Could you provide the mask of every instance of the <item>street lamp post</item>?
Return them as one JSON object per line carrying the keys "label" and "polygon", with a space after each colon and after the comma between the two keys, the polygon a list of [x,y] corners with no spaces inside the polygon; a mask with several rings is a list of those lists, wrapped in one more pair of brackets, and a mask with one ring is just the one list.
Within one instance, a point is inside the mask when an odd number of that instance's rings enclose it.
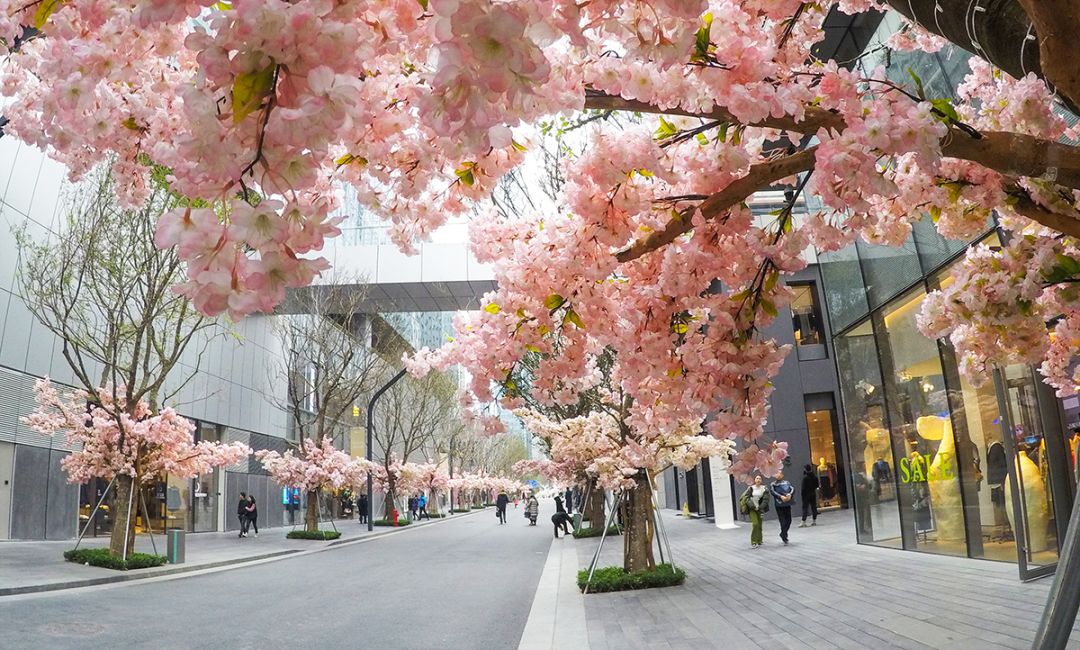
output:
{"label": "street lamp post", "polygon": [[[391,379],[384,385],[376,391],[369,402],[367,411],[366,452],[367,460],[373,463],[373,441],[374,421],[373,416],[375,404],[379,398],[407,373],[406,369],[402,369]],[[373,511],[373,480],[370,470],[367,477],[367,492],[368,496],[367,513],[368,532],[373,531],[373,523],[372,519]]]}

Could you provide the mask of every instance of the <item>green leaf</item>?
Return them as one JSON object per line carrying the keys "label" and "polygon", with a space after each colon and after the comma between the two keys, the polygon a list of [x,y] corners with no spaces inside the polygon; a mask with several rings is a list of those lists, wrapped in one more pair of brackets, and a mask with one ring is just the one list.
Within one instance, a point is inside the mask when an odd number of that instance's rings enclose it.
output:
{"label": "green leaf", "polygon": [[429,2],[429,0],[417,0],[418,4],[426,11],[428,10]]}
{"label": "green leaf", "polygon": [[929,214],[932,222],[936,224],[939,220],[942,213],[941,208],[935,205],[930,207]]}
{"label": "green leaf", "polygon": [[526,147],[515,140],[512,139],[511,146],[516,150],[520,152],[526,152]]}
{"label": "green leaf", "polygon": [[134,117],[129,117],[120,123],[128,129],[137,131],[141,130],[141,128],[136,121]]}
{"label": "green leaf", "polygon": [[227,0],[220,0],[213,5],[215,9],[222,11],[227,11],[232,9],[232,3]]}
{"label": "green leaf", "polygon": [[540,349],[534,345],[528,344],[524,347],[530,352],[536,353],[540,353]]}
{"label": "green leaf", "polygon": [[952,121],[959,122],[960,118],[950,100],[945,98],[929,100],[931,104],[937,112],[941,114],[940,121],[947,122]]}
{"label": "green leaf", "polygon": [[925,94],[922,80],[918,76],[910,66],[906,69],[908,73],[913,80],[915,84],[916,90],[916,95],[921,99],[925,99]]}
{"label": "green leaf", "polygon": [[779,277],[779,273],[775,271],[767,275],[764,285],[764,290],[768,292],[772,291],[775,287],[778,281]]}
{"label": "green leaf", "polygon": [[655,175],[650,171],[646,169],[634,169],[633,172],[645,178],[651,178]]}
{"label": "green leaf", "polygon": [[680,321],[676,321],[671,328],[674,333],[679,334],[683,334],[687,333],[688,329],[687,323]]}
{"label": "green leaf", "polygon": [[500,313],[501,309],[497,304],[493,303],[489,303],[488,305],[484,307],[484,311],[491,314],[496,314]]}
{"label": "green leaf", "polygon": [[62,6],[64,0],[42,0],[37,9],[34,15],[34,26],[39,30],[43,28],[52,14]]}
{"label": "green leaf", "polygon": [[729,123],[726,122],[722,124],[721,123],[718,134],[718,138],[720,142],[726,142],[729,127]]}
{"label": "green leaf", "polygon": [[470,163],[464,163],[463,167],[455,170],[455,174],[463,184],[470,187],[474,185],[475,179],[472,168],[474,164]]}
{"label": "green leaf", "polygon": [[584,324],[580,317],[573,309],[568,309],[564,318],[564,323],[568,322],[572,323],[580,329],[584,330],[585,328]]}
{"label": "green leaf", "polygon": [[564,304],[565,300],[561,295],[557,294],[551,294],[545,299],[544,304],[545,308],[552,310],[556,309]]}
{"label": "green leaf", "polygon": [[708,145],[708,139],[703,133],[698,133],[695,138],[700,145],[704,146]]}
{"label": "green leaf", "polygon": [[253,112],[259,109],[264,99],[273,91],[273,87],[276,64],[272,62],[264,68],[253,72],[239,74],[235,79],[232,90],[233,112],[233,123],[238,123]]}
{"label": "green leaf", "polygon": [[704,61],[708,59],[710,40],[710,30],[713,17],[711,13],[706,13],[703,17],[703,25],[695,34],[695,50],[690,59],[696,61]]}
{"label": "green leaf", "polygon": [[673,136],[678,133],[678,129],[671,123],[666,120],[661,115],[660,120],[660,125],[655,133],[655,139],[662,140]]}
{"label": "green leaf", "polygon": [[761,302],[761,308],[763,312],[769,316],[774,318],[778,316],[778,311],[774,303],[764,298]]}
{"label": "green leaf", "polygon": [[1080,273],[1080,262],[1073,258],[1058,252],[1055,257],[1058,266],[1066,273],[1070,276],[1074,276]]}
{"label": "green leaf", "polygon": [[538,328],[538,333],[542,336],[547,334],[550,332],[550,328],[549,328],[544,324],[540,324]]}
{"label": "green leaf", "polygon": [[367,164],[368,160],[365,158],[348,153],[334,160],[334,163],[340,167],[355,162],[362,166]]}

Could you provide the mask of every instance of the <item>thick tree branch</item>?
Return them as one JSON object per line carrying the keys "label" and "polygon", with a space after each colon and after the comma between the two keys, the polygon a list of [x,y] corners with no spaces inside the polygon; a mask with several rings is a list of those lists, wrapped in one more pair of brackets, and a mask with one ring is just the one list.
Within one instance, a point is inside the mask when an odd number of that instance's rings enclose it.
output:
{"label": "thick tree branch", "polygon": [[[1080,68],[1076,60],[1076,40],[1080,32],[1080,5],[1074,0],[1017,0],[1034,26],[1043,77],[1053,85],[1059,96],[1065,99],[1074,112],[1080,103]],[[1035,47],[1027,47],[1025,51]]]}
{"label": "thick tree branch", "polygon": [[664,229],[655,232],[618,253],[617,258],[620,263],[631,261],[670,243],[693,228],[692,214],[699,209],[705,219],[712,219],[742,201],[755,192],[792,175],[812,169],[815,163],[816,146],[803,151],[765,162],[752,165],[746,175],[738,179],[692,208],[684,212],[681,218],[672,220]]}

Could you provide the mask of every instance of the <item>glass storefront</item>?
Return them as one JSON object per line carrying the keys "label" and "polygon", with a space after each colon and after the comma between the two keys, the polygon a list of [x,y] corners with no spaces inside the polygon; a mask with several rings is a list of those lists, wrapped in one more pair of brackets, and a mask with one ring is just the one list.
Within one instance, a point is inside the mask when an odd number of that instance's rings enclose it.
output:
{"label": "glass storefront", "polygon": [[[832,296],[843,297],[836,314],[853,323],[834,337],[858,542],[927,552],[1017,562],[1023,578],[1036,577],[1054,569],[1058,550],[1058,513],[1067,511],[1068,504],[1055,504],[1055,499],[1069,500],[1076,471],[1072,440],[1080,447],[1080,427],[1064,436],[1059,405],[1031,366],[1006,366],[978,387],[960,375],[955,355],[947,341],[929,340],[918,331],[915,320],[927,291],[945,286],[951,281],[949,260],[965,247],[936,238],[920,226],[907,246],[888,257],[875,247],[859,247],[821,259],[829,313],[833,316]],[[863,290],[868,297],[865,307],[847,298]],[[849,284],[856,276],[852,263],[857,263],[864,287]],[[830,279],[843,278],[847,286],[830,286]],[[983,241],[998,245],[994,232]]]}

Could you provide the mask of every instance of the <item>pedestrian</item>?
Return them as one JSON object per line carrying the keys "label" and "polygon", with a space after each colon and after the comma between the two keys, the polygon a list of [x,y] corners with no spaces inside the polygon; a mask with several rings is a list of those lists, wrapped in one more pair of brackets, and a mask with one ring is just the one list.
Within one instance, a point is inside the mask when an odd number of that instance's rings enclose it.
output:
{"label": "pedestrian", "polygon": [[358,501],[358,507],[359,523],[366,523],[368,519],[368,498],[366,493],[359,495]]}
{"label": "pedestrian", "polygon": [[572,489],[568,487],[565,492],[565,506],[564,513],[567,509],[572,512],[574,508],[573,493]]}
{"label": "pedestrian", "polygon": [[777,472],[775,479],[770,488],[774,501],[780,526],[780,537],[784,545],[789,544],[788,533],[792,520],[791,507],[793,505],[794,489],[789,482],[785,480],[782,472]]}
{"label": "pedestrian", "polygon": [[415,519],[417,507],[416,499],[413,495],[408,498],[407,506],[410,520]]}
{"label": "pedestrian", "polygon": [[247,508],[248,503],[246,492],[240,492],[239,499],[237,506],[237,514],[240,525],[240,532],[238,537],[242,538],[247,536],[248,527]]}
{"label": "pedestrian", "polygon": [[530,494],[526,504],[525,513],[530,522],[529,526],[535,526],[538,518],[538,501],[535,495]]}
{"label": "pedestrian", "polygon": [[430,521],[430,517],[426,510],[427,499],[425,494],[421,493],[417,499],[418,513],[418,519],[425,517],[427,517]]}
{"label": "pedestrian", "polygon": [[506,508],[510,498],[501,490],[496,499],[496,510],[500,525],[506,523]]}
{"label": "pedestrian", "polygon": [[249,524],[254,530],[254,534],[257,539],[258,535],[258,529],[257,525],[258,513],[255,497],[252,495],[248,495],[248,504],[246,507],[246,513]]}
{"label": "pedestrian", "polygon": [[557,540],[559,536],[560,527],[565,534],[570,534],[568,527],[570,518],[563,505],[562,497],[555,496],[556,512],[552,516],[551,520],[554,526],[554,535]]}
{"label": "pedestrian", "polygon": [[515,495],[514,503],[515,507],[515,509],[518,509],[519,499],[518,495]]}
{"label": "pedestrian", "polygon": [[768,489],[763,483],[761,475],[755,475],[753,482],[742,494],[739,499],[740,512],[749,516],[752,524],[751,535],[751,548],[757,548],[763,545],[762,532],[762,518],[769,508],[769,500]]}
{"label": "pedestrian", "polygon": [[806,522],[808,516],[812,515],[812,522],[808,525],[816,527],[816,521],[818,514],[817,493],[820,483],[813,464],[806,464],[804,468],[804,473],[801,486],[802,516],[802,520],[799,527],[803,528],[808,526]]}

